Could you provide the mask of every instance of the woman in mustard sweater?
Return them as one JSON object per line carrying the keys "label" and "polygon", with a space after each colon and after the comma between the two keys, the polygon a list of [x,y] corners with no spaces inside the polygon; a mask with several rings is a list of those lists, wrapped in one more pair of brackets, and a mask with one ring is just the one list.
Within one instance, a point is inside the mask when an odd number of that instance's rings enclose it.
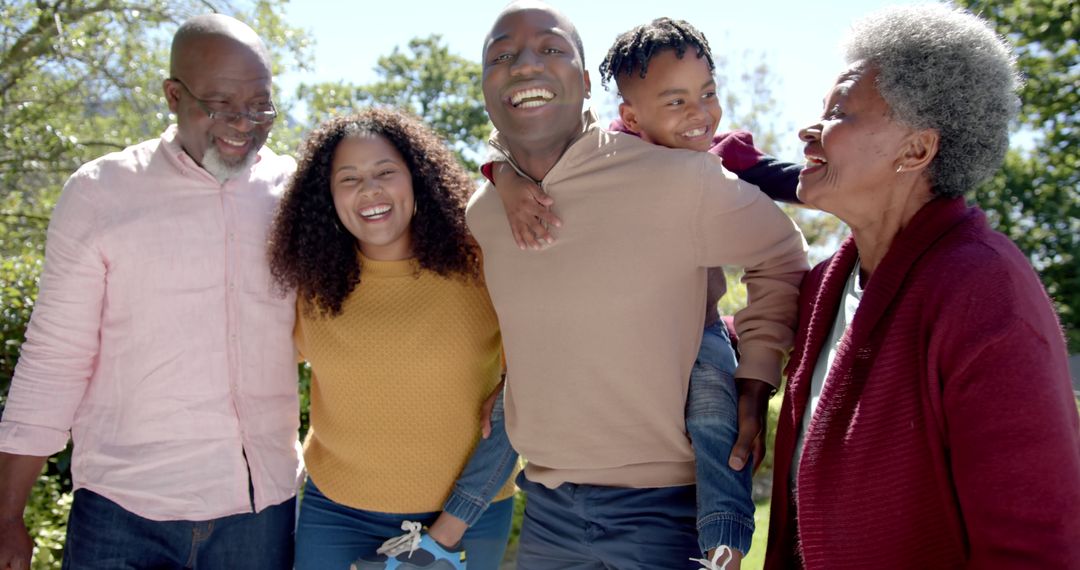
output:
{"label": "woman in mustard sweater", "polygon": [[465,228],[464,205],[472,183],[440,138],[417,121],[396,111],[374,108],[356,115],[331,119],[312,132],[304,142],[297,170],[285,194],[271,232],[271,267],[278,284],[298,291],[295,344],[312,369],[310,428],[303,450],[309,477],[300,509],[296,539],[296,568],[344,569],[354,560],[357,569],[462,568],[463,551],[468,553],[469,570],[497,569],[506,544],[512,512],[512,475],[517,460],[501,426],[501,408],[496,404],[491,437],[480,438],[480,406],[499,384],[502,370],[501,341],[496,316],[482,281],[480,252]]}

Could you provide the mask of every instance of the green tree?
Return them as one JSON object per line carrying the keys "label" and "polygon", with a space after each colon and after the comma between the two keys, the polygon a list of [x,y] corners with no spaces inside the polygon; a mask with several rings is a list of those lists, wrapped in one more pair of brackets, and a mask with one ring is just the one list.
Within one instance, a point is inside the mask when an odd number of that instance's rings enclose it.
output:
{"label": "green tree", "polygon": [[475,172],[477,155],[481,152],[491,128],[484,107],[480,83],[481,69],[478,63],[451,53],[439,34],[410,40],[406,51],[396,47],[390,55],[379,57],[375,70],[379,80],[371,84],[358,86],[343,82],[303,85],[298,88],[298,98],[306,103],[314,122],[331,115],[351,112],[360,107],[371,105],[391,106],[409,110],[446,139],[468,169]]}
{"label": "green tree", "polygon": [[[190,16],[211,11],[232,14],[252,24],[272,48],[276,71],[305,64],[309,39],[281,20],[283,0],[259,0],[239,5],[224,1],[182,0],[116,1],[96,0],[15,0],[0,3],[0,189],[0,254],[7,255],[29,250],[40,252],[49,212],[65,178],[85,161],[159,134],[171,121],[160,83],[168,76],[168,45],[177,24]],[[289,151],[297,136],[287,128],[275,131],[270,145]]]}
{"label": "green tree", "polygon": [[1077,87],[1080,83],[1080,4],[1072,0],[960,0],[960,4],[985,17],[1015,46],[1018,67],[1026,80],[1020,94],[1022,102],[1018,140],[1025,142],[1009,152],[1002,170],[975,194],[977,202],[985,209],[995,227],[1010,237],[1029,257],[1057,308],[1072,352],[1080,352],[1080,162],[1080,129],[1077,122],[1080,104]]}
{"label": "green tree", "polygon": [[[15,269],[39,264],[49,212],[66,177],[81,164],[93,158],[159,134],[172,122],[160,85],[168,75],[168,50],[174,28],[187,17],[212,10],[236,15],[255,27],[271,47],[277,72],[307,61],[308,38],[280,20],[282,0],[261,0],[243,5],[200,1],[98,2],[57,0],[53,2],[20,0],[0,3],[0,179],[0,249],[5,269],[0,287],[15,305],[4,304],[4,354],[15,353],[21,341],[21,329],[17,322],[30,312],[36,287],[36,273]],[[272,141],[281,150],[292,150],[297,135],[284,128]],[[0,391],[5,392],[11,369],[5,364],[0,377]]]}

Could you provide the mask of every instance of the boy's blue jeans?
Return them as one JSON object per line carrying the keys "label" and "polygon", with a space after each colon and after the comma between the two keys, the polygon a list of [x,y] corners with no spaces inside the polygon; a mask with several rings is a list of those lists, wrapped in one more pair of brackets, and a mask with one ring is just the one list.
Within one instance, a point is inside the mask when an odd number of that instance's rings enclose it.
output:
{"label": "boy's blue jeans", "polygon": [[728,465],[728,459],[738,435],[738,398],[734,377],[736,362],[726,327],[721,320],[705,329],[698,356],[692,370],[686,409],[686,424],[695,451],[697,480],[698,532],[699,545],[703,553],[720,545],[726,545],[747,554],[754,530],[754,507],[751,494],[752,478],[752,461],[740,471],[733,471]]}
{"label": "boy's blue jeans", "polygon": [[497,398],[490,417],[491,433],[487,439],[481,438],[455,483],[454,487],[443,508],[444,511],[462,520],[470,526],[476,523],[488,505],[509,478],[518,462],[518,455],[511,446],[505,427],[504,397],[501,392]]}

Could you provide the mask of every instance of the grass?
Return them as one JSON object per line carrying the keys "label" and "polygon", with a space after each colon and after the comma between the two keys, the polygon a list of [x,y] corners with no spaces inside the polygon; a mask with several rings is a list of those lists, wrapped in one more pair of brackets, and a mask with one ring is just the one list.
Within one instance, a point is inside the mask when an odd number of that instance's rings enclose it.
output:
{"label": "grass", "polygon": [[742,570],[760,570],[763,566],[765,549],[767,540],[770,504],[768,500],[756,502],[755,517],[755,531],[752,540],[752,545],[750,551],[743,561]]}

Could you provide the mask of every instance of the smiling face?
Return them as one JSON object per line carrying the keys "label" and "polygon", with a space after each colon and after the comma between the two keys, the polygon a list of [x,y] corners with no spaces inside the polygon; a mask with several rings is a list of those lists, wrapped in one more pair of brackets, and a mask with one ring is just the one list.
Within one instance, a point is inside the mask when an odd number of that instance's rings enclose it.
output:
{"label": "smiling face", "polygon": [[904,163],[906,148],[913,130],[892,119],[889,106],[876,89],[877,69],[858,61],[840,75],[825,100],[823,118],[799,131],[800,137],[805,143],[806,166],[799,176],[798,197],[807,204],[834,214],[850,224],[870,222],[881,215],[889,201],[888,193],[896,181],[898,167]]}
{"label": "smiling face", "polygon": [[624,100],[620,107],[620,116],[626,126],[649,142],[673,148],[707,151],[712,145],[712,139],[722,114],[716,92],[716,84],[707,61],[688,52],[680,59],[673,49],[665,49],[649,59],[646,77],[642,78],[636,70],[628,75],[620,75],[617,79]]}
{"label": "smiling face", "polygon": [[176,115],[180,144],[192,159],[220,179],[227,179],[253,162],[256,154],[268,137],[273,122],[257,125],[244,118],[229,122],[211,119],[203,105],[215,110],[246,111],[268,108],[271,101],[271,73],[264,53],[255,47],[225,36],[206,35],[186,43],[173,73],[181,82],[166,79],[164,89],[170,110]]}
{"label": "smiling face", "polygon": [[403,157],[387,139],[379,135],[364,134],[344,138],[335,149],[331,166],[331,190],[336,212],[343,226],[357,239],[361,252],[370,259],[386,261],[412,258],[410,227],[414,209],[414,198],[411,174]]}
{"label": "smiling face", "polygon": [[580,132],[582,105],[590,86],[587,72],[583,70],[582,58],[574,41],[573,27],[565,18],[548,8],[528,5],[520,9],[510,9],[497,20],[485,42],[483,61],[483,90],[487,111],[494,125],[510,143],[524,148],[564,145]]}

